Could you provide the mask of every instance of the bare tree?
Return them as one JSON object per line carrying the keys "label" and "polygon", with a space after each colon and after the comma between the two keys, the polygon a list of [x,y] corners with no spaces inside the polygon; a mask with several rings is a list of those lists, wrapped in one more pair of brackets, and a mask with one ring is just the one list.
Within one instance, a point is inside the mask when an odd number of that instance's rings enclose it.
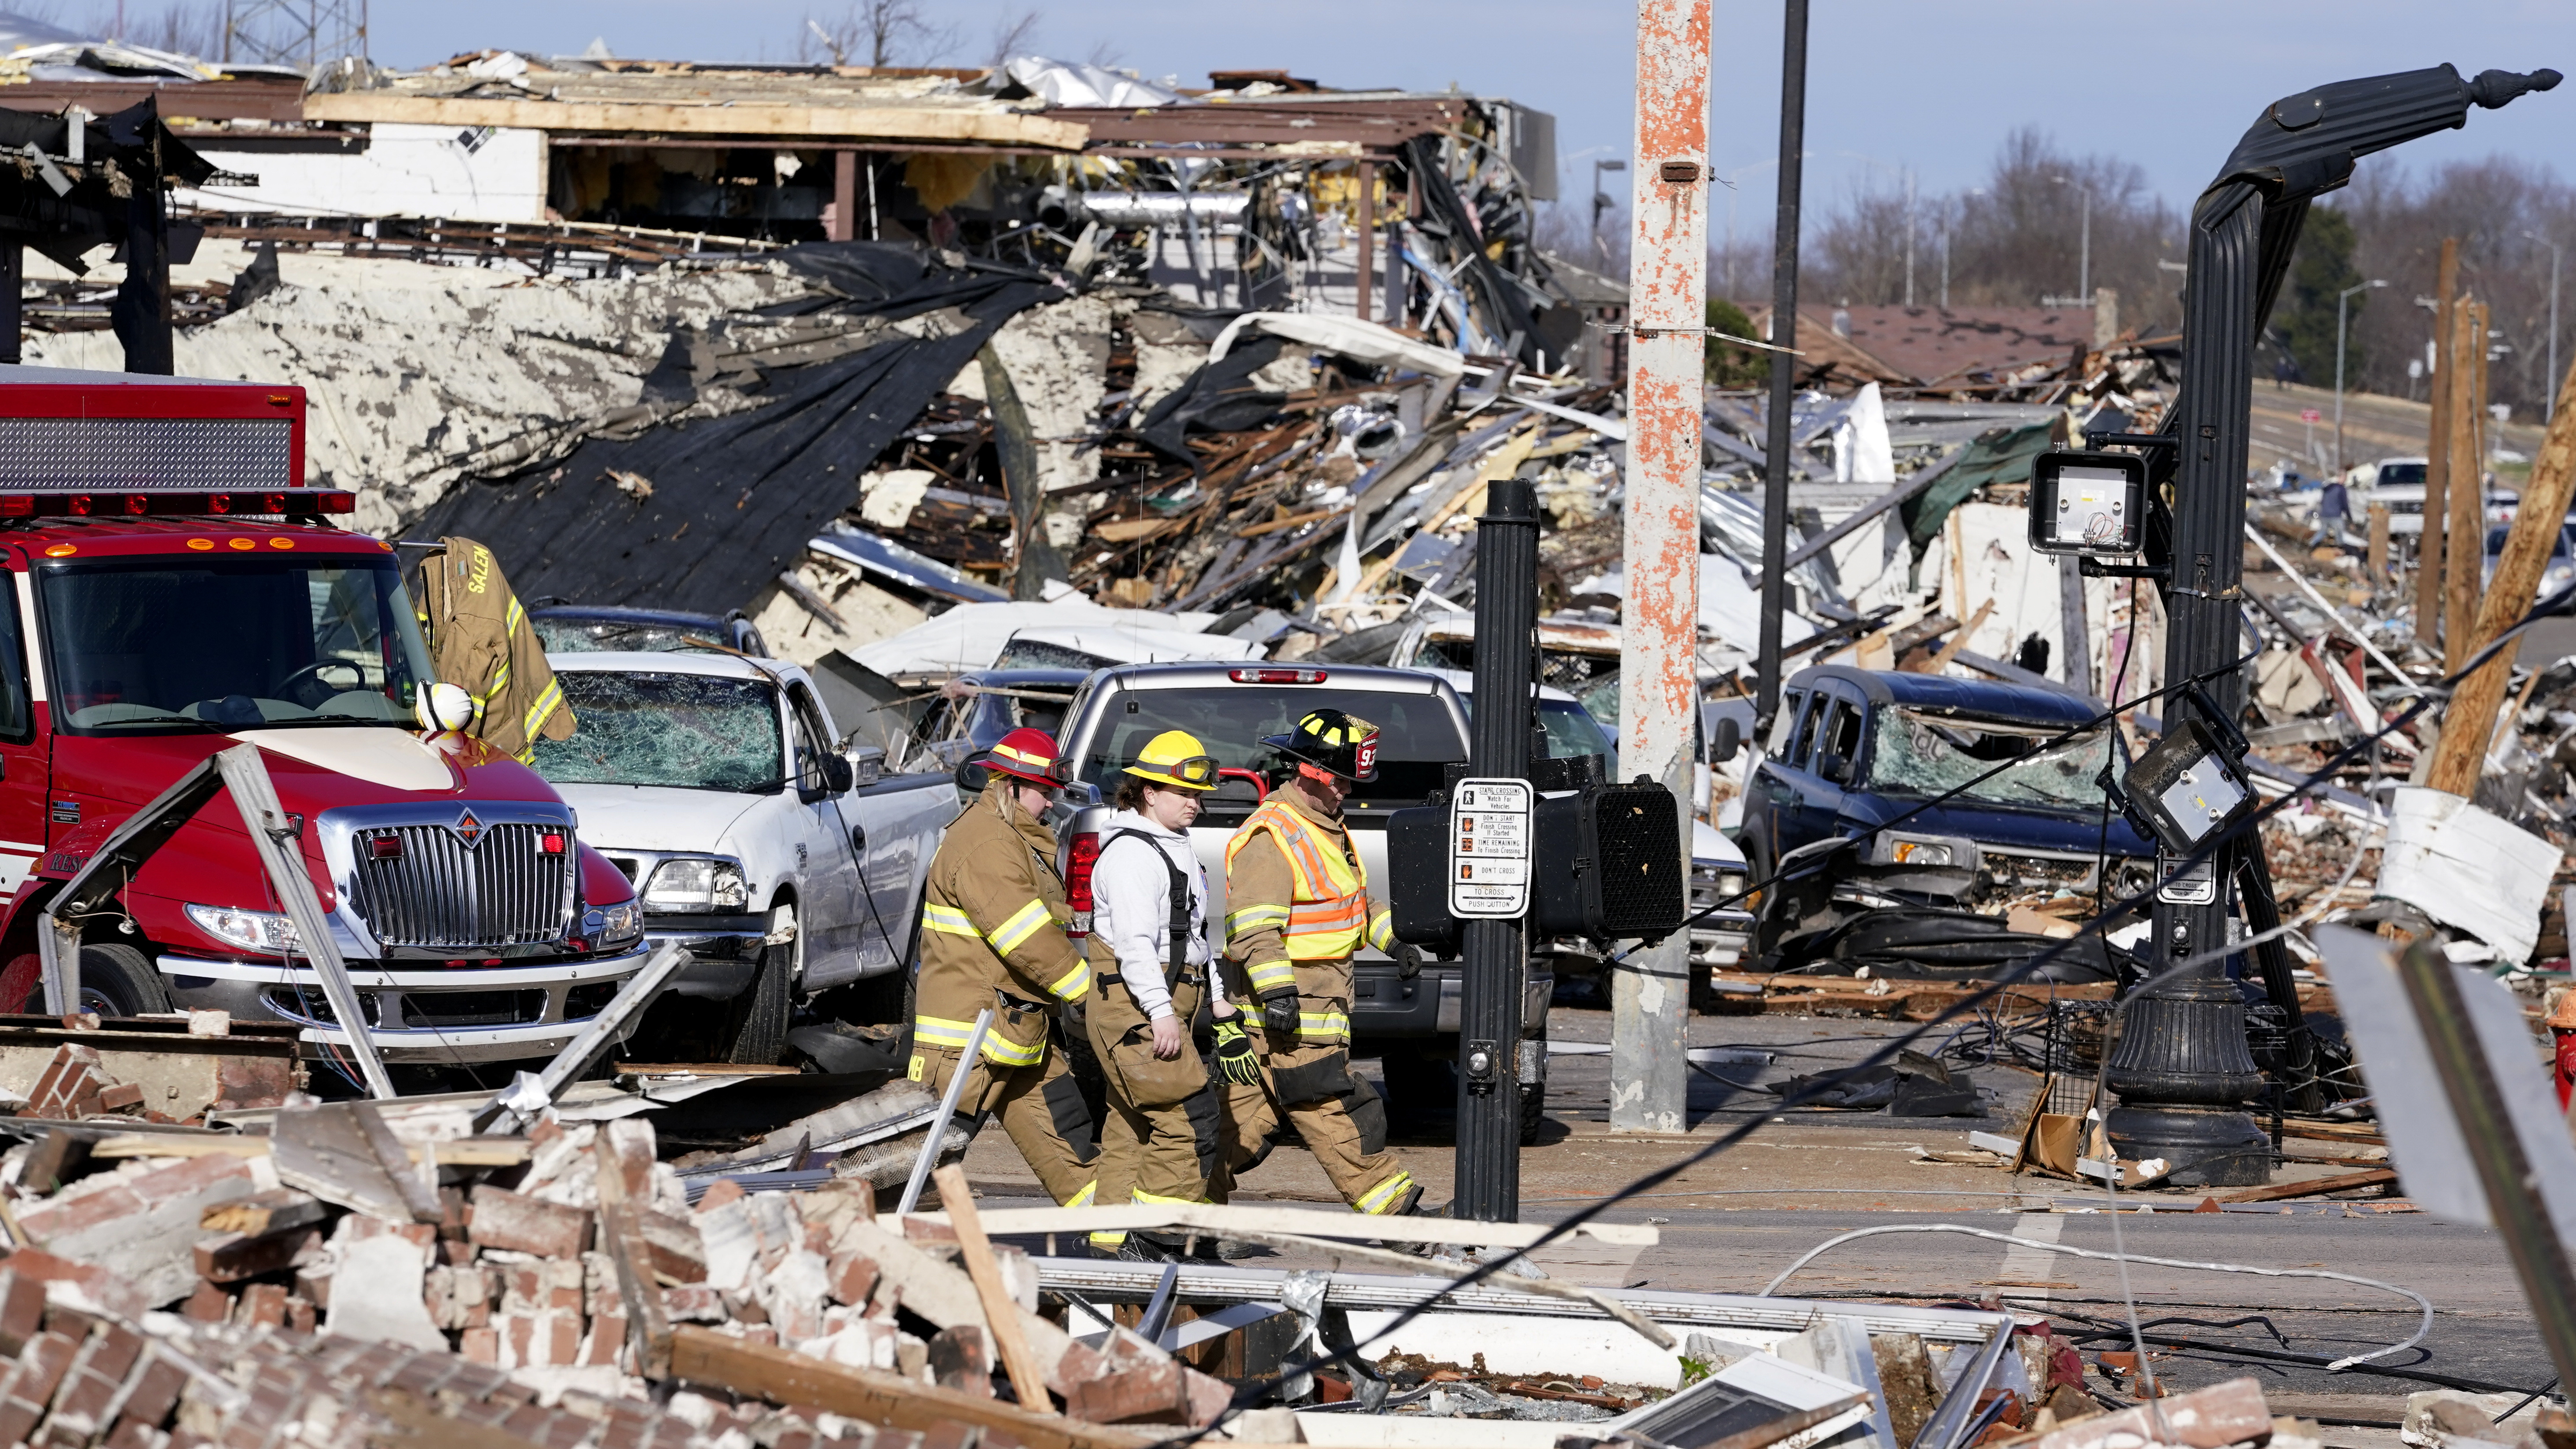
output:
{"label": "bare tree", "polygon": [[[2008,135],[1984,184],[1955,195],[1917,195],[1910,204],[1902,187],[1885,181],[1856,186],[1802,238],[1802,294],[1874,305],[1903,301],[1907,244],[1911,234],[1916,305],[1939,306],[1946,250],[1950,304],[2036,306],[2045,295],[2073,296],[2083,283],[2120,292],[2122,322],[2149,332],[2179,323],[2178,277],[2157,264],[2183,258],[2181,220],[2148,190],[2142,169],[2112,157],[2067,155],[2035,127]],[[1768,282],[1769,246],[1763,239],[1755,257],[1737,256],[1739,295]]]}
{"label": "bare tree", "polygon": [[[2560,379],[2548,376],[2550,251],[2526,235],[2534,232],[2566,249],[2576,241],[2576,191],[2546,167],[2500,156],[2450,163],[2418,176],[2390,159],[2366,161],[2345,193],[2332,199],[2352,223],[2356,241],[2353,267],[2360,277],[2387,280],[2391,285],[2351,320],[2361,359],[2356,385],[2375,392],[2421,399],[2428,395],[2422,369],[2433,330],[2433,312],[2411,303],[2434,295],[2441,240],[2456,236],[2461,242],[2460,289],[2491,308],[2490,401],[2509,406],[2518,421],[2538,419]],[[2564,297],[2576,288],[2576,264],[2561,273],[2562,303],[2558,360],[2562,373],[2576,354],[2576,320]]]}
{"label": "bare tree", "polygon": [[995,21],[991,34],[990,52],[986,63],[997,70],[1014,55],[1026,52],[1042,21],[1042,12],[1034,8],[1015,13],[1006,12]]}
{"label": "bare tree", "polygon": [[954,48],[958,37],[954,27],[934,23],[919,0],[856,0],[833,21],[808,13],[796,41],[799,60],[811,63],[826,60],[835,66],[860,65],[879,67],[933,63]]}

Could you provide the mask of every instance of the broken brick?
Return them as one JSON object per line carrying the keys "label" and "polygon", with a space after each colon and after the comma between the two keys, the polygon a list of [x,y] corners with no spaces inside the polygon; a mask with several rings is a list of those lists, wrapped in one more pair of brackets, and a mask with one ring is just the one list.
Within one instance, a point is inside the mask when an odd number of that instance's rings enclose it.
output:
{"label": "broken brick", "polygon": [[881,1276],[879,1265],[870,1257],[854,1250],[845,1250],[828,1259],[830,1294],[834,1301],[855,1307],[864,1306],[869,1300]]}
{"label": "broken brick", "polygon": [[0,1268],[0,1359],[14,1359],[40,1330],[45,1306],[43,1285],[34,1278],[20,1275],[6,1268]]}
{"label": "broken brick", "polygon": [[43,1118],[60,1118],[69,1116],[74,1105],[110,1083],[96,1049],[72,1042],[59,1046],[30,1088],[22,1115]]}
{"label": "broken brick", "polygon": [[283,1286],[271,1283],[252,1283],[244,1288],[237,1317],[243,1323],[254,1326],[283,1327],[288,1290]]}
{"label": "broken brick", "polygon": [[477,1184],[473,1190],[469,1240],[480,1246],[525,1252],[541,1258],[576,1260],[587,1247],[592,1215],[487,1184]]}

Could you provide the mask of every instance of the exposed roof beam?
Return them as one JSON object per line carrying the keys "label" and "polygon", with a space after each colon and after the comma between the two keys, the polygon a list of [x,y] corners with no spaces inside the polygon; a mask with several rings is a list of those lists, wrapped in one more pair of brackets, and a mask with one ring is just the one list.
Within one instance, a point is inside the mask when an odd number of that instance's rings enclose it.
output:
{"label": "exposed roof beam", "polygon": [[375,92],[319,93],[306,97],[304,116],[316,121],[475,126],[530,130],[718,135],[783,139],[855,139],[897,143],[909,141],[980,142],[1068,151],[1080,149],[1088,138],[1088,128],[1078,123],[1000,110],[909,106],[707,105],[567,102],[410,96]]}

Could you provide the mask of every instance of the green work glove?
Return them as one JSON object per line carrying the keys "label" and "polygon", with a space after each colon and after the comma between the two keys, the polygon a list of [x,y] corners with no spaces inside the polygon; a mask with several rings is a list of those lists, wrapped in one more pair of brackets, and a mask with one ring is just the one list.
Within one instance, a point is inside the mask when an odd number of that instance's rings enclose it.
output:
{"label": "green work glove", "polygon": [[1218,1069],[1225,1079],[1238,1085],[1257,1086],[1261,1079],[1254,1047],[1238,1018],[1229,1017],[1214,1022],[1214,1059]]}

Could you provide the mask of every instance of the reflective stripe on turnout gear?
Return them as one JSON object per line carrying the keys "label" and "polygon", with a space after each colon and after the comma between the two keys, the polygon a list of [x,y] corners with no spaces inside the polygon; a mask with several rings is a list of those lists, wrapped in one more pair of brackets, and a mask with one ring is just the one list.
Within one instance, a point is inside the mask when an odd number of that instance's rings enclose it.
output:
{"label": "reflective stripe on turnout gear", "polygon": [[[1369,927],[1365,877],[1355,857],[1338,848],[1327,849],[1295,811],[1279,801],[1265,801],[1251,813],[1227,846],[1226,859],[1230,867],[1238,851],[1265,829],[1278,843],[1290,866],[1293,888],[1281,933],[1291,960],[1340,960],[1355,953]],[[1229,936],[1238,936],[1279,922],[1277,902],[1254,902],[1229,914]]]}
{"label": "reflective stripe on turnout gear", "polygon": [[1367,1214],[1382,1215],[1388,1212],[1414,1184],[1409,1172],[1400,1170],[1364,1194],[1353,1205],[1355,1210]]}
{"label": "reflective stripe on turnout gear", "polygon": [[1281,990],[1293,990],[1295,985],[1294,969],[1287,960],[1275,960],[1248,966],[1247,972],[1253,992],[1257,996]]}
{"label": "reflective stripe on turnout gear", "polygon": [[1073,970],[1050,985],[1050,991],[1061,1000],[1069,1002],[1080,999],[1089,989],[1091,978],[1091,972],[1087,961],[1079,961]]}
{"label": "reflective stripe on turnout gear", "polygon": [[922,926],[931,931],[980,939],[981,933],[976,930],[966,913],[954,907],[930,903],[925,903]]}
{"label": "reflective stripe on turnout gear", "polygon": [[1299,1039],[1302,1043],[1324,1045],[1347,1042],[1350,1034],[1349,1017],[1342,1011],[1314,1012],[1300,1011]]}
{"label": "reflective stripe on turnout gear", "polygon": [[[921,1044],[962,1053],[974,1030],[974,1021],[918,1016],[914,1022],[915,1040]],[[988,1025],[978,1055],[1000,1066],[1013,1067],[1035,1065],[1044,1059],[1047,1045],[1044,1038],[1025,1046],[1008,1041]]]}
{"label": "reflective stripe on turnout gear", "polygon": [[997,953],[1006,955],[1051,921],[1051,916],[1045,901],[1034,898],[986,936]]}

